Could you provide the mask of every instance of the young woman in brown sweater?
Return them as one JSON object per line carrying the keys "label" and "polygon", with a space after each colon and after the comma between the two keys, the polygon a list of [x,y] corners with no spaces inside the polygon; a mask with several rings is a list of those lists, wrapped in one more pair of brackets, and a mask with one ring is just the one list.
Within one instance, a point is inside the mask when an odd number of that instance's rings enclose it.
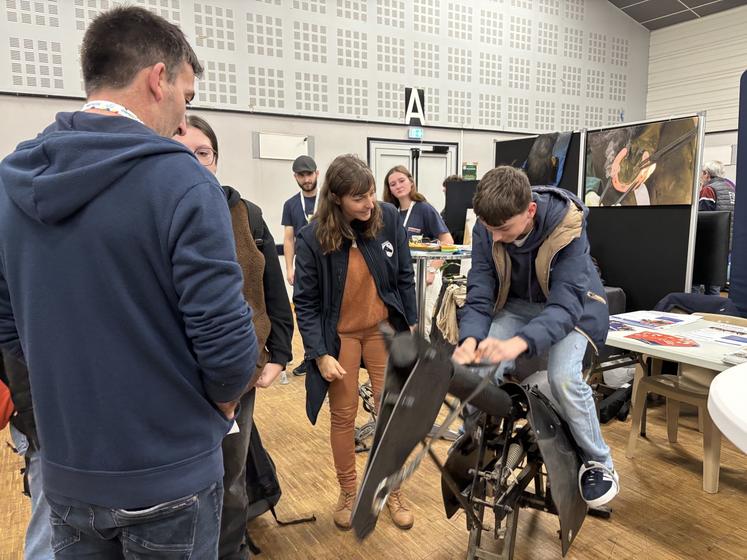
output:
{"label": "young woman in brown sweater", "polygon": [[[356,473],[354,441],[355,420],[358,409],[358,373],[362,357],[367,369],[378,408],[388,354],[379,325],[386,320],[397,330],[406,330],[416,323],[414,280],[407,240],[396,210],[392,205],[376,201],[374,176],[364,162],[352,154],[336,157],[326,171],[316,214],[311,223],[302,229],[297,239],[294,299],[298,324],[304,343],[307,368],[307,414],[314,423],[328,391],[331,420],[331,447],[341,493],[333,517],[338,528],[349,529],[352,507],[356,492]],[[408,530],[413,525],[413,515],[402,499],[400,490],[390,494],[387,505],[395,525]]]}

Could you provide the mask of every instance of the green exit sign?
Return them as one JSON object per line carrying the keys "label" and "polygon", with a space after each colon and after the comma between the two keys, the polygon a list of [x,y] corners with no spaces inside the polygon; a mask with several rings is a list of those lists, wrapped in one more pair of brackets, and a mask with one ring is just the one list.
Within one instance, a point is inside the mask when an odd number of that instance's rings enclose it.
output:
{"label": "green exit sign", "polygon": [[408,137],[409,139],[413,139],[422,140],[423,138],[424,133],[423,128],[419,127],[410,127],[408,130]]}

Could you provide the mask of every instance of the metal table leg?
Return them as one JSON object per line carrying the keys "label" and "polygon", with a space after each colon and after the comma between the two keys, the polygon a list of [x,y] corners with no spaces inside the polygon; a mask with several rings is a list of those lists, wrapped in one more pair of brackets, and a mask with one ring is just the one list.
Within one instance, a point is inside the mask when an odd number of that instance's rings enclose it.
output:
{"label": "metal table leg", "polygon": [[416,288],[417,292],[417,313],[418,317],[417,334],[426,339],[425,328],[425,309],[426,293],[427,271],[427,259],[423,258],[417,258],[416,262],[417,284]]}

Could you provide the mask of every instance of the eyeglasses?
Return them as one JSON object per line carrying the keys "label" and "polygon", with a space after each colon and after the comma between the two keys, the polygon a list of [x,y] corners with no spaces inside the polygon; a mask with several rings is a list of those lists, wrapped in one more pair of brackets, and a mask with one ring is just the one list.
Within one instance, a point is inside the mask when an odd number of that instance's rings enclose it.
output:
{"label": "eyeglasses", "polygon": [[216,151],[211,148],[207,147],[200,147],[194,150],[194,154],[200,163],[204,166],[209,166],[213,164],[217,155]]}

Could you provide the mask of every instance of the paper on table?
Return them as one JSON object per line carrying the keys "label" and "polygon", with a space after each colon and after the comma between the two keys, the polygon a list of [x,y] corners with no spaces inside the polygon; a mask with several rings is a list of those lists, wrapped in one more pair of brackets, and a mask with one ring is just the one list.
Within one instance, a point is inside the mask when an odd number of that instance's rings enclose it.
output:
{"label": "paper on table", "polygon": [[668,334],[660,331],[642,331],[631,334],[625,336],[625,338],[635,339],[648,344],[656,346],[679,347],[695,347],[699,346],[698,342],[686,337]]}
{"label": "paper on table", "polygon": [[722,357],[722,362],[729,364],[737,365],[742,363],[747,362],[747,348],[741,348],[740,350],[727,354]]}
{"label": "paper on table", "polygon": [[700,319],[701,317],[693,315],[678,314],[652,311],[635,311],[611,316],[610,319],[619,321],[636,327],[640,327],[650,329],[656,329],[669,326],[689,324]]}
{"label": "paper on table", "polygon": [[728,324],[720,323],[722,324],[714,325],[698,330],[689,332],[688,335],[698,339],[716,343],[725,344],[736,346],[742,346],[747,345],[747,328]]}

